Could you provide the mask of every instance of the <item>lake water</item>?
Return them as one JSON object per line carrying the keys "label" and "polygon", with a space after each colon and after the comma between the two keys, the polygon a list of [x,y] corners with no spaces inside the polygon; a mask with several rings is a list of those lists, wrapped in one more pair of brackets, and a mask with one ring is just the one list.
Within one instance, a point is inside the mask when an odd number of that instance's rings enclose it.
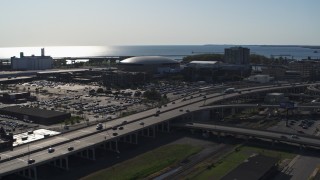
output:
{"label": "lake water", "polygon": [[[153,45],[151,46],[53,46],[45,47],[45,54],[54,57],[78,57],[101,56],[143,56],[150,55],[165,56],[174,59],[181,59],[186,56],[195,54],[212,53],[216,53],[223,54],[225,48],[232,47],[236,45],[160,45]],[[313,49],[305,47],[299,46],[271,46],[249,45],[242,45],[242,47],[246,47],[250,49],[251,54],[256,54],[263,55],[267,57],[272,57],[270,56],[278,57],[280,56],[289,58],[290,59],[306,59],[308,56],[314,59],[320,59],[320,49]],[[0,50],[0,58],[9,58],[13,56],[19,57],[19,52],[24,52],[24,56],[29,56],[33,54],[39,57],[41,47],[2,47]]]}

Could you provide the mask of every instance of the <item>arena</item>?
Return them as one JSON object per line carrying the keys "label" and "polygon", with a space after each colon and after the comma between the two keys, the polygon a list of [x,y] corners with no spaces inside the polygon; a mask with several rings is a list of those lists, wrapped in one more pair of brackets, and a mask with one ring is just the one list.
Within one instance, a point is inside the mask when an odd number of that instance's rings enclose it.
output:
{"label": "arena", "polygon": [[137,72],[146,72],[154,74],[163,74],[168,73],[175,72],[179,71],[180,67],[180,63],[177,61],[169,58],[158,56],[140,56],[138,57],[134,57],[128,58],[123,60],[119,62],[118,68],[124,71]]}

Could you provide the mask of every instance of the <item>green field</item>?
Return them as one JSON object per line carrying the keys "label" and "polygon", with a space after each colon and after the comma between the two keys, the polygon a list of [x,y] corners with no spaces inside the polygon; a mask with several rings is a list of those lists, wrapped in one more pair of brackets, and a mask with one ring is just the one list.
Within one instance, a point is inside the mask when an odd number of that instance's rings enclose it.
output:
{"label": "green field", "polygon": [[111,180],[109,179],[116,180],[129,180],[142,179],[161,170],[165,168],[176,164],[180,162],[190,156],[199,152],[202,148],[189,145],[185,145],[175,144],[173,145],[169,145],[161,147],[143,154],[111,167],[97,172],[83,178],[83,180],[101,180],[106,179]]}
{"label": "green field", "polygon": [[288,159],[293,159],[296,154],[281,151],[271,150],[256,147],[248,146],[241,146],[243,147],[239,147],[237,151],[234,151],[229,153],[222,157],[217,161],[212,160],[212,162],[208,161],[199,165],[193,173],[189,175],[187,179],[197,180],[216,179],[220,179],[224,176],[229,172],[234,169],[253,154],[261,154],[267,156],[273,157],[277,157],[281,160]]}

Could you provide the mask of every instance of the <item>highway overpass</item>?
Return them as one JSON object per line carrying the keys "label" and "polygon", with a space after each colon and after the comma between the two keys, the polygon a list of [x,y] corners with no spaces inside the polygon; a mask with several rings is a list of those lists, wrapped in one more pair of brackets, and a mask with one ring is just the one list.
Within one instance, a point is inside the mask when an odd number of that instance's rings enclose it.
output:
{"label": "highway overpass", "polygon": [[245,137],[245,139],[256,138],[271,140],[272,140],[273,144],[275,141],[284,142],[292,144],[298,145],[301,147],[306,146],[311,147],[320,148],[320,138],[306,135],[300,135],[285,133],[277,132],[273,131],[261,130],[246,128],[229,126],[217,125],[208,124],[192,123],[182,123],[178,124],[173,124],[174,127],[184,128],[188,129],[201,130],[205,133],[216,133],[217,136],[221,136],[222,134],[227,135],[235,135],[233,136],[241,135]]}

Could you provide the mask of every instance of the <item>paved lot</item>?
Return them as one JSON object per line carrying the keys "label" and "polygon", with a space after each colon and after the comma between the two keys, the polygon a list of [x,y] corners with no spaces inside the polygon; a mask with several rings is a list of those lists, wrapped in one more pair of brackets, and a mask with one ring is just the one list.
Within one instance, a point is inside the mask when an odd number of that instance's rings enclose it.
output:
{"label": "paved lot", "polygon": [[320,159],[319,155],[309,154],[310,155],[306,154],[307,155],[299,155],[292,160],[287,167],[284,168],[282,172],[277,175],[274,179],[275,180],[300,180],[309,179],[310,176],[315,169],[316,168],[320,165]]}

